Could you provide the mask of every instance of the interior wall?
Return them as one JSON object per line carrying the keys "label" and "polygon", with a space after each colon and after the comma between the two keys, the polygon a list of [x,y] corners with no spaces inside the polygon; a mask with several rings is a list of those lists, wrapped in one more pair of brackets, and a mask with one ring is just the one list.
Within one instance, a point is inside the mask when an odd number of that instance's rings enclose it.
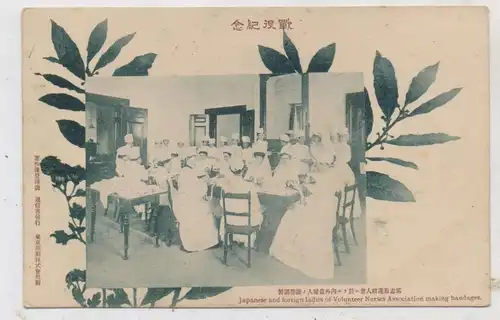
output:
{"label": "interior wall", "polygon": [[[362,73],[309,73],[309,122],[311,126],[311,131],[319,131],[325,136],[329,135],[330,131],[338,130],[341,126],[345,126],[345,117],[346,95],[347,93],[363,91],[364,87]],[[302,95],[301,91],[302,81],[302,76],[298,74],[291,74],[270,78],[267,82],[267,128],[268,138],[272,139],[276,139],[288,130],[289,124],[289,120],[290,104],[302,102]]]}
{"label": "interior wall", "polygon": [[290,103],[301,103],[301,75],[297,74],[290,74],[288,75],[278,76],[270,78],[267,82],[267,110],[266,122],[267,132],[267,137],[270,139],[278,139],[280,135],[288,131],[289,123]]}
{"label": "interior wall", "polygon": [[227,75],[221,76],[164,77],[160,78],[148,77],[95,77],[88,80],[86,88],[88,92],[130,99],[130,105],[134,107],[148,109],[148,150],[151,150],[155,140],[171,139],[175,143],[182,140],[187,146],[189,142],[189,114],[204,114],[205,109],[239,105],[246,105],[248,109],[256,110],[255,126],[259,126],[259,113],[260,91],[258,75]]}
{"label": "interior wall", "polygon": [[345,116],[346,110],[346,94],[356,92],[362,92],[364,89],[363,77],[362,73],[311,73],[309,76],[309,119],[312,131],[320,131],[325,136],[346,126],[346,120]]}

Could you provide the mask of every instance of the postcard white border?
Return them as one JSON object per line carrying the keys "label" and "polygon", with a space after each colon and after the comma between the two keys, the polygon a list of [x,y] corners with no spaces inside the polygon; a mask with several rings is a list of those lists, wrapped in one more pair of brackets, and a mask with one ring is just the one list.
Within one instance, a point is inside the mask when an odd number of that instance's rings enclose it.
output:
{"label": "postcard white border", "polygon": [[20,20],[22,7],[102,6],[264,6],[379,5],[486,5],[490,8],[491,104],[491,228],[492,266],[491,273],[494,278],[500,279],[500,197],[494,197],[500,190],[500,172],[497,168],[500,163],[499,147],[500,143],[500,67],[500,2],[496,0],[472,0],[382,1],[353,0],[349,1],[319,0],[257,0],[247,1],[241,0],[183,1],[135,0],[107,1],[97,0],[73,1],[69,4],[67,0],[20,0],[16,1],[3,1],[0,16],[2,47],[0,65],[2,71],[0,92],[2,104],[1,108],[2,122],[0,138],[2,147],[0,156],[1,198],[0,203],[4,226],[0,238],[0,250],[2,257],[0,268],[1,297],[0,302],[0,319],[86,319],[91,318],[108,319],[164,319],[166,311],[170,319],[226,319],[233,318],[236,312],[239,319],[333,319],[419,319],[495,319],[500,313],[500,288],[493,289],[492,304],[490,308],[393,308],[389,311],[385,308],[309,309],[215,310],[130,310],[66,309],[24,310],[22,306],[22,241],[21,160],[21,25]]}

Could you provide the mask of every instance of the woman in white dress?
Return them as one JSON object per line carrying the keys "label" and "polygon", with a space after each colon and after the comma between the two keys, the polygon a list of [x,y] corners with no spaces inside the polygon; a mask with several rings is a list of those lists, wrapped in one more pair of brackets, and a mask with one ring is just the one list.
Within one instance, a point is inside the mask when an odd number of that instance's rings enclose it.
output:
{"label": "woman in white dress", "polygon": [[249,164],[252,160],[253,158],[253,154],[250,137],[246,136],[242,136],[241,156],[244,164],[248,169]]}
{"label": "woman in white dress", "polygon": [[[230,164],[230,168],[232,175],[227,176],[220,181],[220,185],[224,190],[225,193],[251,193],[251,207],[250,218],[252,226],[259,226],[262,222],[263,218],[262,213],[262,208],[257,194],[259,187],[249,179],[245,179],[242,175],[244,166],[242,160],[233,159]],[[225,210],[232,212],[241,213],[248,212],[248,200],[232,199],[225,199]],[[230,225],[241,226],[248,226],[248,217],[230,216],[226,216],[226,223]],[[233,235],[233,241],[245,246],[253,246],[255,241],[256,233],[253,233],[250,240],[251,242],[249,245],[247,236],[243,235]],[[224,223],[224,218],[221,221],[220,230],[222,236],[225,232]],[[223,205],[223,199],[221,199],[221,205]]]}
{"label": "woman in white dress", "polygon": [[[142,182],[148,180],[148,173],[142,163],[140,151],[140,147],[134,146],[133,135],[128,133],[124,138],[126,144],[117,150],[116,165],[116,172],[119,178],[114,181],[116,189],[115,189],[120,195],[122,188],[128,188],[127,193],[131,190],[137,189],[137,191],[144,188],[145,184]],[[145,205],[134,206],[135,211],[140,215],[143,220],[146,218],[145,214]]]}
{"label": "woman in white dress", "polygon": [[257,139],[252,147],[258,150],[265,150],[265,157],[263,163],[264,165],[268,167],[269,171],[271,171],[271,167],[269,159],[268,145],[268,141],[266,140],[266,136],[263,128],[259,128],[257,131]]}
{"label": "woman in white dress", "polygon": [[[283,217],[270,249],[270,254],[286,265],[298,270],[310,277],[318,279],[332,279],[334,274],[334,254],[332,244],[332,231],[336,222],[334,193],[331,188],[331,180],[333,179],[330,166],[320,165],[313,175],[315,183],[307,184],[307,193],[304,189],[305,175],[300,175],[299,179],[302,183],[293,183],[294,188],[300,191],[302,196],[301,200],[290,207]],[[303,194],[308,194],[305,198]]]}
{"label": "woman in white dress", "polygon": [[172,189],[173,212],[179,224],[179,233],[182,245],[184,251],[193,252],[205,250],[213,247],[218,244],[218,233],[213,221],[213,217],[210,211],[209,203],[204,199],[207,191],[208,168],[205,167],[206,161],[206,150],[202,149],[200,153],[205,153],[201,155],[195,168],[186,165],[180,172],[178,180],[178,190]]}
{"label": "woman in white dress", "polygon": [[[344,127],[337,132],[337,139],[334,144],[335,151],[336,157],[335,166],[336,176],[342,177],[342,182],[346,185],[352,185],[356,183],[355,176],[349,164],[351,157],[351,148],[349,144],[349,134],[347,128]],[[361,206],[359,199],[359,193],[357,188],[355,203],[353,213],[353,217],[357,219],[360,217],[362,211]]]}

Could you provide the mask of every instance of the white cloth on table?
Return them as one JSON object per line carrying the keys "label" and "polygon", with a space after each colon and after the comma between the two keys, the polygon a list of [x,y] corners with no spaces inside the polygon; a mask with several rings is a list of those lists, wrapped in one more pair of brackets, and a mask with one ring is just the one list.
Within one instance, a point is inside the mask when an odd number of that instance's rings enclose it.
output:
{"label": "white cloth on table", "polygon": [[185,167],[182,170],[179,176],[179,190],[171,189],[172,193],[173,212],[179,224],[179,234],[183,247],[188,251],[201,251],[214,246],[218,243],[218,234],[208,202],[204,198],[207,191],[207,185],[202,179],[198,179],[198,171]]}
{"label": "white cloth on table", "polygon": [[[132,179],[129,177],[115,177],[110,179],[102,180],[91,185],[91,189],[92,188],[100,192],[100,197],[104,207],[106,208],[108,204],[107,201],[109,195],[113,193],[117,194],[121,197],[126,199],[130,199],[162,191],[162,189],[157,186],[152,185],[148,185],[141,181]],[[138,205],[133,208],[140,213],[143,212],[144,205]]]}
{"label": "white cloth on table", "polygon": [[334,194],[331,185],[331,176],[325,172],[321,175],[315,174],[316,185],[307,185],[312,194],[306,198],[306,204],[295,203],[286,212],[282,219],[270,249],[270,254],[283,263],[313,278],[320,279],[331,279],[334,275],[334,254],[332,244],[332,231],[336,222],[335,212],[336,206]]}

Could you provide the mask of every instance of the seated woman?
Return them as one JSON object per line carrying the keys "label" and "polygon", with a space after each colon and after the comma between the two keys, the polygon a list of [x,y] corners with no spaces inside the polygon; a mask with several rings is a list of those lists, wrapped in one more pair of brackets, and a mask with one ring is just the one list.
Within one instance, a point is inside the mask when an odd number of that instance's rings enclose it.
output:
{"label": "seated woman", "polygon": [[262,145],[252,147],[253,155],[253,159],[249,162],[248,166],[248,170],[245,175],[245,180],[254,183],[258,187],[262,187],[272,178],[272,174],[267,158],[267,149]]}
{"label": "seated woman", "polygon": [[280,159],[278,164],[273,173],[272,180],[265,186],[270,192],[278,194],[283,194],[287,187],[287,183],[290,181],[294,181],[298,180],[299,168],[296,161],[293,160],[290,152],[286,151],[282,151],[280,154]]}
{"label": "seated woman", "polygon": [[179,234],[182,245],[181,249],[185,251],[192,252],[205,250],[213,247],[218,244],[218,237],[217,230],[213,222],[213,217],[208,203],[205,199],[207,188],[208,170],[210,168],[205,167],[207,151],[201,148],[199,157],[196,161],[195,169],[187,165],[181,169],[178,179],[178,190],[172,188],[172,193],[173,212],[179,224]]}
{"label": "seated woman", "polygon": [[[301,192],[302,198],[300,202],[293,204],[284,215],[279,226],[270,249],[270,254],[283,263],[302,272],[310,277],[318,279],[332,279],[334,274],[334,254],[332,244],[332,231],[336,222],[334,193],[330,184],[334,177],[326,175],[327,172],[313,173],[315,183],[305,185],[307,181],[302,173],[299,178],[300,183],[294,182],[288,184]],[[306,185],[308,189],[303,190]],[[327,166],[326,170],[330,170]]]}
{"label": "seated woman", "polygon": [[[220,184],[223,188],[225,193],[244,193],[251,192],[251,210],[250,214],[251,226],[259,226],[262,222],[263,218],[261,205],[257,193],[257,188],[255,184],[242,176],[244,165],[241,160],[233,160],[230,165],[230,169],[233,175],[222,178]],[[230,199],[226,199],[225,201],[226,211],[239,213],[248,212],[248,200]],[[241,226],[248,226],[248,217],[244,216],[227,216],[225,222],[230,225]],[[249,243],[246,235],[234,235],[232,240],[245,246],[253,246],[256,234],[254,233],[251,237],[251,243]],[[220,227],[221,233],[222,235],[225,231],[224,226],[224,219],[222,219]],[[223,200],[221,198],[221,206]]]}

